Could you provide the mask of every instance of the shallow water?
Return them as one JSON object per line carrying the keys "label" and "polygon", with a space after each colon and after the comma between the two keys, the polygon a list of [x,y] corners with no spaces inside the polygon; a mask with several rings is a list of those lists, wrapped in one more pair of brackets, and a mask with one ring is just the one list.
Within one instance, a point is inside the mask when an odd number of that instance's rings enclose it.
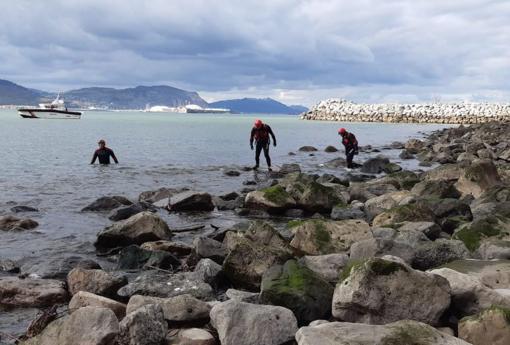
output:
{"label": "shallow water", "polygon": [[[97,232],[110,223],[105,215],[79,212],[82,208],[99,197],[107,195],[123,195],[135,200],[142,191],[166,187],[187,187],[216,194],[223,194],[244,188],[242,181],[255,179],[254,172],[244,172],[238,177],[225,177],[221,169],[227,167],[253,166],[254,160],[249,145],[249,135],[255,116],[239,115],[213,115],[163,114],[132,112],[86,112],[80,120],[44,120],[22,119],[13,111],[2,110],[0,114],[0,215],[10,213],[9,209],[15,205],[28,205],[38,208],[41,212],[22,214],[38,221],[41,225],[34,231],[11,233],[0,232],[0,259],[18,260],[22,262],[36,262],[72,254],[94,257],[93,243]],[[326,145],[341,146],[337,134],[339,123],[302,121],[292,116],[269,115],[260,117],[274,129],[279,146],[270,148],[274,166],[297,162],[308,172],[326,172],[318,165],[343,154],[322,152]],[[381,146],[419,136],[421,132],[428,132],[445,126],[434,125],[351,123],[340,125],[355,133],[361,145]],[[99,138],[104,138],[117,155],[121,164],[108,166],[89,165],[90,160]],[[238,220],[233,214],[212,212],[207,219],[198,220],[191,217],[162,214],[171,226],[200,222],[222,224]],[[320,149],[314,156],[297,152],[298,147],[312,145]],[[395,159],[399,152],[394,150],[381,152]],[[404,166],[415,168],[414,162],[403,162]],[[191,236],[183,234],[181,239],[191,241]],[[265,173],[260,173],[256,177],[264,180]],[[289,151],[296,152],[297,156],[288,156]],[[362,160],[367,156],[361,155],[356,158]],[[266,167],[262,155],[261,166]]]}

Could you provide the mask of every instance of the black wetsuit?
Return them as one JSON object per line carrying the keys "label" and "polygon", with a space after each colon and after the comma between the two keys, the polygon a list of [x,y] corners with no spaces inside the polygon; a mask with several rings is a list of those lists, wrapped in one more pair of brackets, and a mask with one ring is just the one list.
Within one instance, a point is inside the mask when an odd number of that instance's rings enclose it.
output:
{"label": "black wetsuit", "polygon": [[269,168],[271,167],[271,159],[269,155],[270,138],[271,136],[276,147],[276,139],[274,134],[270,126],[264,124],[259,128],[253,127],[251,132],[250,139],[250,144],[253,149],[253,142],[255,139],[256,145],[255,153],[256,167],[260,166],[259,165],[259,159],[261,151],[263,150],[266,161]]}
{"label": "black wetsuit", "polygon": [[358,143],[356,138],[354,134],[350,133],[346,133],[342,138],[342,142],[345,148],[346,159],[347,163],[347,168],[353,168],[353,158],[355,154],[358,154]]}
{"label": "black wetsuit", "polygon": [[110,164],[110,157],[112,157],[115,163],[119,163],[114,153],[110,148],[104,147],[105,148],[100,148],[95,151],[92,159],[91,164],[95,163],[96,158],[98,158],[100,164]]}

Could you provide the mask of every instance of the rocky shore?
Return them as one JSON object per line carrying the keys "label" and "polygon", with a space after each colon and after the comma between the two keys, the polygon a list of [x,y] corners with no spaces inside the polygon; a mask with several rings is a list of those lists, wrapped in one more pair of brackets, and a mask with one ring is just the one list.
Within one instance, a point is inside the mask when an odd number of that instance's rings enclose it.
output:
{"label": "rocky shore", "polygon": [[403,123],[427,123],[450,124],[476,124],[494,121],[510,121],[510,104],[506,103],[442,103],[420,104],[357,104],[346,100],[338,99],[329,99],[320,102],[305,113],[301,114],[301,118],[307,120],[317,120],[351,122],[380,122]]}
{"label": "rocky shore", "polygon": [[[94,245],[98,258],[106,259],[109,265],[73,258],[55,264],[51,271],[27,270],[8,260],[0,260],[0,307],[5,308],[39,308],[43,311],[19,340],[0,332],[0,343],[79,345],[316,345],[320,344],[399,345],[489,345],[510,345],[510,123],[492,122],[436,131],[423,140],[414,139],[390,145],[402,150],[401,159],[417,159],[427,171],[408,171],[383,156],[369,158],[346,177],[303,173],[297,164],[284,165],[266,181],[249,181],[243,189],[216,196],[187,188],[177,189],[162,188],[141,193],[137,201],[120,196],[105,196],[83,207],[82,212],[108,217],[112,224],[98,231]],[[20,216],[0,216],[0,231],[31,231],[38,223]],[[246,220],[225,228],[207,224],[210,212],[233,212]],[[161,216],[166,212],[184,214],[196,223],[180,228],[171,227]],[[340,170],[346,165],[342,157],[324,164]],[[194,237],[191,244],[174,239],[181,232]],[[223,171],[226,178],[251,171]],[[317,148],[305,147],[301,152],[313,152]]]}

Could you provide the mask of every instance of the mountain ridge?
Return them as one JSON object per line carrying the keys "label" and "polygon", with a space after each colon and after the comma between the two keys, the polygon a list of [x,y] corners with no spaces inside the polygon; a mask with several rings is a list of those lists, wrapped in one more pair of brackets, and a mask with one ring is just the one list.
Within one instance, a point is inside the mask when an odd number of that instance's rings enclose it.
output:
{"label": "mountain ridge", "polygon": [[301,106],[288,106],[271,98],[251,98],[245,97],[245,98],[225,100],[209,103],[210,107],[221,108],[227,108],[237,113],[268,113],[281,114],[296,115],[303,112],[302,107],[307,110],[307,108]]}

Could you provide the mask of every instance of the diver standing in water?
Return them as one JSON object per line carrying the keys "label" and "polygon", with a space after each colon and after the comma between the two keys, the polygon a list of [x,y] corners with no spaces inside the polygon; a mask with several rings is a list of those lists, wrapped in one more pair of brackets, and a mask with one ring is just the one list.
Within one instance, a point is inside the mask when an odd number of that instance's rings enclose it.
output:
{"label": "diver standing in water", "polygon": [[101,139],[98,143],[99,147],[94,153],[92,160],[90,164],[94,164],[96,160],[97,159],[98,159],[100,164],[110,164],[110,158],[111,156],[117,165],[118,161],[114,153],[110,148],[106,147],[106,145],[105,140]]}
{"label": "diver standing in water", "polygon": [[270,126],[264,123],[260,120],[256,120],[253,127],[251,131],[250,140],[250,146],[253,151],[254,148],[253,143],[255,140],[255,157],[256,165],[252,168],[256,171],[259,167],[259,162],[260,154],[263,149],[264,154],[268,167],[268,171],[272,171],[271,166],[271,159],[269,155],[270,137],[272,137],[273,141],[273,145],[276,146],[276,139],[274,134]]}

